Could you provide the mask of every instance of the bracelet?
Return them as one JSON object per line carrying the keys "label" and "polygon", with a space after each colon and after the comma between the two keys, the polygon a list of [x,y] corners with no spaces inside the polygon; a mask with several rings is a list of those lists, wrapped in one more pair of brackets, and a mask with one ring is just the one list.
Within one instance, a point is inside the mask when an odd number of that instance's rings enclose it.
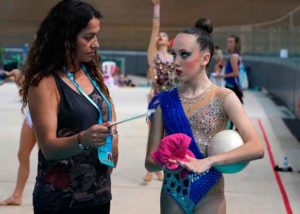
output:
{"label": "bracelet", "polygon": [[112,129],[111,132],[112,135],[114,135],[118,136],[118,130],[116,129]]}
{"label": "bracelet", "polygon": [[160,5],[158,4],[154,6],[154,11],[153,9],[154,15],[153,14],[154,18],[159,18],[160,16]]}
{"label": "bracelet", "polygon": [[86,147],[81,143],[80,138],[80,133],[81,133],[80,131],[77,135],[77,140],[78,146],[80,150],[86,150],[90,147]]}

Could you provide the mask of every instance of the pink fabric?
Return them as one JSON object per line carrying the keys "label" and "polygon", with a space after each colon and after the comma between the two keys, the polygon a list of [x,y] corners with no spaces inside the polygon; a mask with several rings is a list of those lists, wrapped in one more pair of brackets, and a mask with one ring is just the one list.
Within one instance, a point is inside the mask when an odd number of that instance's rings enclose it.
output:
{"label": "pink fabric", "polygon": [[160,144],[158,149],[151,154],[151,156],[157,164],[164,165],[169,169],[174,169],[178,168],[178,164],[171,163],[167,160],[171,159],[185,161],[187,161],[186,156],[187,155],[191,156],[189,157],[194,157],[194,155],[188,148],[190,144],[192,139],[188,136],[186,134],[176,133],[178,134],[174,134],[167,136],[161,140]]}

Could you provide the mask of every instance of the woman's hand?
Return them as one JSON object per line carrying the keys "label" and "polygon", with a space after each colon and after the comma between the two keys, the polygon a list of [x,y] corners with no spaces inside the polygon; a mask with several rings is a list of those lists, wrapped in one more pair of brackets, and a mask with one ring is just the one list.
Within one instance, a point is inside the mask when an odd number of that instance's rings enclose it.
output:
{"label": "woman's hand", "polygon": [[6,75],[6,76],[5,80],[1,83],[1,85],[7,82],[11,82],[12,81],[17,83],[21,73],[22,72],[18,69],[13,69],[13,70],[9,72],[5,71],[2,72]]}
{"label": "woman's hand", "polygon": [[92,126],[88,129],[84,131],[82,131],[79,135],[79,139],[81,144],[85,146],[90,146],[96,148],[97,148],[104,145],[105,143],[105,141],[109,134],[109,129],[106,124],[98,124]]}
{"label": "woman's hand", "polygon": [[225,74],[224,74],[220,72],[219,74],[219,72],[217,73],[216,71],[214,77],[217,78],[225,78]]}
{"label": "woman's hand", "polygon": [[186,156],[186,160],[187,158],[188,162],[186,162],[178,160],[174,160],[170,159],[169,162],[174,163],[176,163],[182,167],[186,169],[195,173],[199,174],[203,173],[207,171],[212,167],[212,163],[210,162],[209,158],[199,159],[193,158],[187,155]]}

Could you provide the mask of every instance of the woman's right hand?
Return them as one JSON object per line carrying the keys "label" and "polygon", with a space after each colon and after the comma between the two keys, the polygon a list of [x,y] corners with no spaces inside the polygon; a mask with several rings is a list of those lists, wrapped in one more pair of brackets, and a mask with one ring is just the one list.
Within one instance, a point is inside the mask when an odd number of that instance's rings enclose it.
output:
{"label": "woman's right hand", "polygon": [[86,146],[90,146],[96,148],[97,148],[104,145],[105,143],[106,138],[109,136],[109,128],[104,124],[97,124],[92,126],[86,130],[79,133],[79,140],[82,145]]}
{"label": "woman's right hand", "polygon": [[155,5],[160,4],[160,0],[152,0],[152,3]]}

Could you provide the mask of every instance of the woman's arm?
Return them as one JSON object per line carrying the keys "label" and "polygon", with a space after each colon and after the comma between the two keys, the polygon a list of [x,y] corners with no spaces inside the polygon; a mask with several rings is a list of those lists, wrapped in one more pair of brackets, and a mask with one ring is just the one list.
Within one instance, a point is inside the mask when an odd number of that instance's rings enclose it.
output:
{"label": "woman's arm", "polygon": [[145,167],[148,171],[152,172],[153,171],[158,171],[162,170],[162,167],[154,161],[150,154],[155,151],[156,151],[159,146],[161,140],[163,136],[164,131],[163,127],[162,112],[160,107],[158,106],[151,122],[149,135],[148,138],[148,143],[146,157],[145,163]]}
{"label": "woman's arm", "polygon": [[148,64],[151,68],[156,54],[157,53],[157,49],[156,45],[160,27],[160,1],[158,0],[152,0],[154,6],[153,9],[153,18],[152,31],[150,40],[148,48],[147,55]]}
{"label": "woman's arm", "polygon": [[264,156],[264,149],[257,132],[251,120],[246,113],[242,105],[237,97],[234,93],[229,93],[231,94],[227,95],[224,101],[224,109],[229,118],[235,125],[245,144],[235,149],[225,153],[210,157],[212,165],[220,165],[227,164],[244,161],[249,161],[261,158]]}
{"label": "woman's arm", "polygon": [[[218,165],[222,165],[245,161],[249,161],[257,159],[262,158],[264,154],[264,149],[256,130],[251,121],[244,110],[242,105],[237,97],[234,93],[230,93],[230,94],[226,96],[224,103],[224,109],[229,118],[235,125],[239,131],[239,132],[245,144],[231,151],[226,152],[206,158],[202,159],[197,159],[188,157],[188,162],[177,161],[178,164],[187,169],[197,173],[202,173],[214,166]],[[169,162],[175,162],[173,159]]]}
{"label": "woman's arm", "polygon": [[105,140],[108,135],[108,128],[101,125],[92,125],[90,128],[72,136],[57,138],[57,119],[59,99],[60,99],[57,87],[53,77],[46,77],[42,79],[37,87],[32,86],[29,88],[28,99],[29,108],[33,123],[34,128],[40,148],[47,160],[57,160],[69,157],[77,153],[81,152],[78,145],[80,143],[86,146],[91,146],[96,148],[103,145]]}
{"label": "woman's arm", "polygon": [[[116,168],[118,161],[118,138],[117,127],[116,125],[112,127],[113,138],[112,153],[112,157]],[[112,121],[117,121],[116,116],[115,109],[113,105],[112,106]]]}

